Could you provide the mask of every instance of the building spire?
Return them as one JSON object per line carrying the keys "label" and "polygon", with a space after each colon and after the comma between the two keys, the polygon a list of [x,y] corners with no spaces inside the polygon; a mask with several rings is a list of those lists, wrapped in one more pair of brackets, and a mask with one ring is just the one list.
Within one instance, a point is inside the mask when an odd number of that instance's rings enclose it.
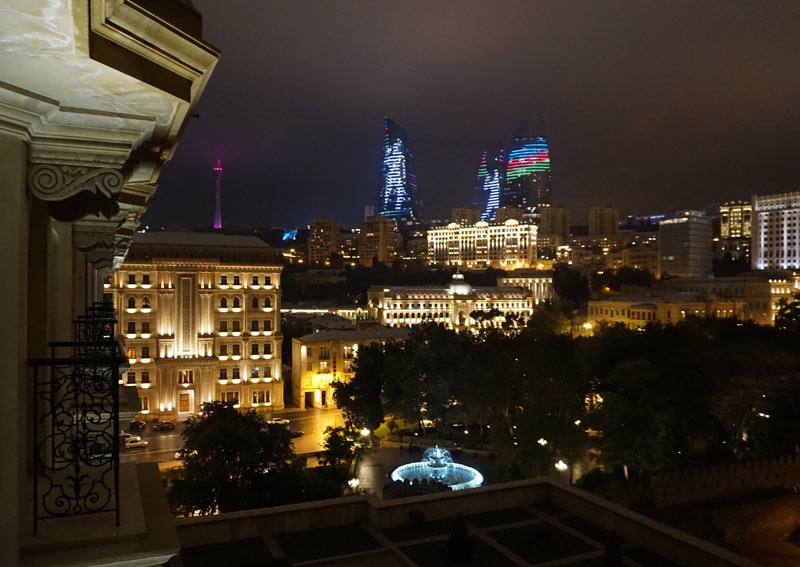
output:
{"label": "building spire", "polygon": [[221,181],[223,173],[223,169],[219,158],[213,170],[215,172],[216,180],[215,202],[214,225],[214,229],[219,230],[222,228],[221,217]]}

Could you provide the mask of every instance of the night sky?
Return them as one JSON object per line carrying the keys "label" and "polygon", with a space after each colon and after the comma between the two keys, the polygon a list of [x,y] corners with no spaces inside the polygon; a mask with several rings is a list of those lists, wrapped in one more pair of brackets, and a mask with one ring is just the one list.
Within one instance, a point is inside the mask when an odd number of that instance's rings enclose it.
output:
{"label": "night sky", "polygon": [[553,201],[570,207],[573,222],[585,221],[588,206],[612,203],[624,214],[694,208],[761,193],[800,189],[800,1],[671,1],[351,0],[324,1],[192,0],[204,17],[204,36],[223,54],[173,160],[166,166],[144,224],[211,227],[215,160],[223,159],[223,227],[302,226],[325,214],[350,227],[361,222],[364,204],[375,204],[385,114],[404,126],[414,146],[424,218],[447,217],[450,208],[469,204],[482,150],[496,142],[508,143],[514,131],[531,113],[544,112],[551,145]]}

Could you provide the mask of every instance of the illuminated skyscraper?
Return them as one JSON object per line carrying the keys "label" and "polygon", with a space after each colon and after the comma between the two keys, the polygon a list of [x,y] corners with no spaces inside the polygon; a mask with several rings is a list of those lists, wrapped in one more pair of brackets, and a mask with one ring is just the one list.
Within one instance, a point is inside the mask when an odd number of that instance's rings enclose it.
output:
{"label": "illuminated skyscraper", "polygon": [[214,229],[222,229],[221,220],[221,181],[223,173],[223,169],[221,165],[221,160],[218,159],[213,171],[215,172],[216,181],[215,204]]}
{"label": "illuminated skyscraper", "polygon": [[395,122],[387,117],[385,121],[385,133],[383,145],[383,154],[381,163],[378,202],[378,214],[383,217],[395,221],[399,226],[411,224],[420,220],[420,207],[413,154],[408,137],[403,129]]}
{"label": "illuminated skyscraper", "polygon": [[516,206],[530,211],[538,206],[551,203],[551,171],[548,141],[545,134],[544,121],[541,114],[537,114],[525,121],[515,134],[508,154],[505,189],[502,201],[502,205]]}
{"label": "illuminated skyscraper", "polygon": [[502,144],[498,143],[483,153],[477,176],[475,207],[481,211],[481,220],[489,221],[495,219],[495,210],[499,207],[504,186],[504,176],[505,156]]}

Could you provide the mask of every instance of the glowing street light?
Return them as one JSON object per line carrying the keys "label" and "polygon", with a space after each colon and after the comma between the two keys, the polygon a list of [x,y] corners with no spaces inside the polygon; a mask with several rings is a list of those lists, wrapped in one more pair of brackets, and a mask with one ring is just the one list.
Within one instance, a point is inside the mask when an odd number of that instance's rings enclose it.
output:
{"label": "glowing street light", "polygon": [[366,437],[370,435],[371,431],[368,428],[364,427],[360,432],[360,434],[364,437]]}
{"label": "glowing street light", "polygon": [[348,481],[348,486],[353,490],[354,490],[359,486],[360,482],[358,478],[353,478],[349,480]]}
{"label": "glowing street light", "polygon": [[543,438],[539,438],[537,442],[540,446],[545,446],[549,443]]}
{"label": "glowing street light", "polygon": [[562,460],[560,460],[554,465],[557,470],[561,472],[565,471],[568,469],[568,465]]}

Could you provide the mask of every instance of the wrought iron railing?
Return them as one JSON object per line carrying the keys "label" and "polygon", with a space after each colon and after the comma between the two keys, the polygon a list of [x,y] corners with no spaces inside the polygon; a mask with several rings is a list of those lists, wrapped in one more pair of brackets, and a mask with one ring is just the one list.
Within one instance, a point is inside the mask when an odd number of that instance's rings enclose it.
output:
{"label": "wrought iron railing", "polygon": [[33,527],[36,534],[41,520],[70,516],[105,512],[114,514],[116,525],[119,525],[119,390],[120,368],[126,361],[119,343],[113,340],[115,317],[111,304],[95,304],[74,322],[75,341],[50,343],[50,357],[30,360],[33,371],[33,430],[34,448]]}

